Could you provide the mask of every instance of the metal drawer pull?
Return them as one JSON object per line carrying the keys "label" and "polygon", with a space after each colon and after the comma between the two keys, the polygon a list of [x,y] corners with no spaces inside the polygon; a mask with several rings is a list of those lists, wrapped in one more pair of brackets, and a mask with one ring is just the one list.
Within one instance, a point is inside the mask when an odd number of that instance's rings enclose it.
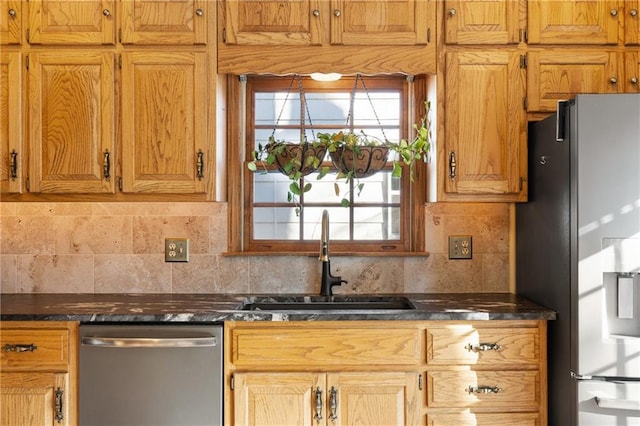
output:
{"label": "metal drawer pull", "polygon": [[56,410],[55,418],[58,423],[62,423],[63,418],[64,420],[63,409],[63,398],[64,392],[58,387],[55,392],[55,412]]}
{"label": "metal drawer pull", "polygon": [[330,400],[329,404],[330,410],[329,419],[334,423],[337,419],[337,391],[332,385],[330,392]]}
{"label": "metal drawer pull", "polygon": [[156,348],[200,347],[206,347],[217,346],[217,339],[214,337],[201,337],[179,338],[124,338],[100,337],[86,336],[81,339],[81,344],[87,346],[114,347],[133,347]]}
{"label": "metal drawer pull", "polygon": [[502,349],[502,346],[496,343],[480,343],[477,345],[473,345],[471,342],[464,347],[470,352],[479,352],[494,351],[498,351]]}
{"label": "metal drawer pull", "polygon": [[18,353],[23,352],[34,352],[37,348],[38,347],[34,344],[5,344],[4,349],[5,352],[14,352]]}
{"label": "metal drawer pull", "polygon": [[322,391],[317,387],[318,388],[314,391],[315,395],[315,411],[314,420],[319,424],[323,417],[322,416],[322,409],[323,405],[322,396]]}
{"label": "metal drawer pull", "polygon": [[474,386],[470,386],[466,389],[469,394],[475,393],[473,394],[496,394],[502,391],[500,388],[496,386],[495,387],[487,386],[480,386],[476,387]]}

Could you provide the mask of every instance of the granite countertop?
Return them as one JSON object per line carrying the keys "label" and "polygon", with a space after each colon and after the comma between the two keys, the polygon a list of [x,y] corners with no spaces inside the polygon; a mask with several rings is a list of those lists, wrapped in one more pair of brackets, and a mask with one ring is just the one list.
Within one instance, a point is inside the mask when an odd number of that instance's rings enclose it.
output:
{"label": "granite countertop", "polygon": [[[0,294],[0,321],[19,320],[23,321],[36,320],[79,321],[85,323],[109,322],[190,322],[259,321],[318,321],[341,320],[554,320],[556,312],[509,293],[430,293],[425,294],[395,294],[386,296],[403,296],[409,298],[417,309],[403,310],[366,310],[350,311],[342,310],[320,311],[250,311],[242,310],[243,303],[254,301],[259,297],[268,300],[270,296],[299,298],[305,295],[182,294]],[[353,295],[353,299],[366,296]]]}

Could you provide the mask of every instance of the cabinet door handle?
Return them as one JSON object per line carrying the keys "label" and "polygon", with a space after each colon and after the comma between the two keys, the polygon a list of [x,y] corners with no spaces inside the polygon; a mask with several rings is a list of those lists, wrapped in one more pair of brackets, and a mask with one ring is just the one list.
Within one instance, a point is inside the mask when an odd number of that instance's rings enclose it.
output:
{"label": "cabinet door handle", "polygon": [[199,8],[198,10],[197,8],[195,12],[197,16],[203,16],[204,13],[202,9]]}
{"label": "cabinet door handle", "polygon": [[109,17],[111,14],[110,10],[106,9],[103,10],[103,14],[105,17]]}
{"label": "cabinet door handle", "polygon": [[103,175],[105,180],[109,180],[110,176],[110,154],[108,150],[105,150],[104,154],[103,167]]}
{"label": "cabinet door handle", "polygon": [[454,151],[451,151],[449,155],[449,176],[452,180],[456,178],[456,172],[457,166],[456,159],[456,155]]}
{"label": "cabinet door handle", "polygon": [[635,85],[638,84],[638,78],[634,76],[635,77],[630,78],[630,83]]}
{"label": "cabinet door handle", "polygon": [[7,344],[9,343],[5,344],[3,348],[5,352],[14,352],[18,353],[25,352],[33,352],[37,350],[37,346],[34,344]]}
{"label": "cabinet door handle", "polygon": [[636,17],[638,14],[638,10],[636,9],[632,9],[630,10],[630,14],[632,17]]}
{"label": "cabinet door handle", "polygon": [[448,10],[449,17],[450,16],[455,16],[457,12],[455,8],[452,8]]}
{"label": "cabinet door handle", "polygon": [[337,391],[332,385],[330,392],[330,397],[329,406],[330,410],[329,419],[334,423],[337,419]]}
{"label": "cabinet door handle", "polygon": [[618,15],[618,11],[617,9],[613,9],[610,11],[610,15],[613,17],[616,17]]}
{"label": "cabinet door handle", "polygon": [[318,9],[314,9],[312,13],[314,17],[319,17],[320,15],[320,11]]}
{"label": "cabinet door handle", "polygon": [[502,346],[496,343],[480,343],[477,345],[470,343],[465,346],[465,348],[470,352],[479,352],[494,351],[498,351],[502,349]]}
{"label": "cabinet door handle", "polygon": [[18,166],[17,159],[18,154],[14,149],[10,154],[11,158],[10,163],[10,176],[14,181],[17,177],[17,170]]}
{"label": "cabinet door handle", "polygon": [[341,15],[341,10],[339,9],[335,9],[333,13],[335,17],[340,17]]}
{"label": "cabinet door handle", "polygon": [[323,401],[322,400],[322,392],[318,386],[317,388],[314,392],[315,396],[315,411],[314,420],[319,424],[323,417],[322,416]]}
{"label": "cabinet door handle", "polygon": [[197,179],[202,180],[204,176],[204,168],[203,153],[200,149],[197,154],[196,170],[197,174]]}
{"label": "cabinet door handle", "polygon": [[63,418],[64,420],[63,409],[63,399],[64,391],[63,391],[58,387],[55,392],[55,418],[58,423],[62,423]]}
{"label": "cabinet door handle", "polygon": [[470,394],[496,394],[502,391],[500,388],[496,386],[470,386],[465,390]]}
{"label": "cabinet door handle", "polygon": [[617,78],[615,77],[611,77],[610,79],[610,83],[613,85],[617,84]]}
{"label": "cabinet door handle", "polygon": [[15,18],[17,14],[17,12],[13,9],[9,9],[8,13],[11,18]]}

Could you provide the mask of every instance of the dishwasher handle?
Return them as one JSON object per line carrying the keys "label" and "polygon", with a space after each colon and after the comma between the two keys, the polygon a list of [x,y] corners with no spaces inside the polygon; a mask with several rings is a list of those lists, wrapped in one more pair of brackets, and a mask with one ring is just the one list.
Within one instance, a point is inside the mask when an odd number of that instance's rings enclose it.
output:
{"label": "dishwasher handle", "polygon": [[173,348],[196,347],[212,347],[217,346],[217,340],[215,336],[199,337],[156,338],[150,337],[111,337],[89,336],[85,336],[81,338],[81,345],[85,346],[106,347],[135,348]]}

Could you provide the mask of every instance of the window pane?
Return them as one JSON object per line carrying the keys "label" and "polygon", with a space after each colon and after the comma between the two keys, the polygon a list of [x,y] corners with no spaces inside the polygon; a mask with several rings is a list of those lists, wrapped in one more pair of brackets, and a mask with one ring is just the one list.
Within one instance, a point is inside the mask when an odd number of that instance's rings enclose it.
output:
{"label": "window pane", "polygon": [[400,211],[399,207],[368,207],[364,208],[355,209],[354,218],[354,239],[361,240],[395,240],[399,239],[399,233],[398,235]]}

